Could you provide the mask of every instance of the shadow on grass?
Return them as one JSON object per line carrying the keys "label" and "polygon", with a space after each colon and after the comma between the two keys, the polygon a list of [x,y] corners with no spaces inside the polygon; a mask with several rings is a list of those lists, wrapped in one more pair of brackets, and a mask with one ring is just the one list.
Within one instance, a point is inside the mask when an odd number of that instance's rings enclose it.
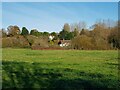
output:
{"label": "shadow on grass", "polygon": [[[116,81],[109,81],[109,79],[106,79],[104,75],[102,74],[87,73],[83,71],[79,72],[80,71],[76,72],[76,75],[79,77],[72,79],[74,78],[70,78],[68,74],[68,76],[65,76],[65,73],[74,73],[74,70],[66,68],[67,69],[49,69],[49,67],[45,68],[42,67],[40,63],[33,63],[17,62],[13,62],[3,61],[2,64],[3,64],[2,69],[3,67],[2,73],[3,71],[3,78],[2,76],[3,84],[2,82],[3,88],[27,88],[44,89],[55,90],[59,89],[64,90],[71,90],[92,89],[108,89],[109,87],[113,88],[117,88],[115,83],[114,85],[112,84]],[[83,77],[85,78],[82,78]]]}

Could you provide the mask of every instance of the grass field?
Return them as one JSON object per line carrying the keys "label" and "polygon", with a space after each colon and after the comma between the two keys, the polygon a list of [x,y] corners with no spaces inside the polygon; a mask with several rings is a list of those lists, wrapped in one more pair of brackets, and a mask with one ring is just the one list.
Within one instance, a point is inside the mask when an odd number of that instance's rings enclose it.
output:
{"label": "grass field", "polygon": [[3,84],[3,88],[48,88],[53,90],[54,89],[70,90],[78,90],[92,88],[92,89],[101,88],[107,89],[108,88],[117,88],[118,86],[118,52],[113,50],[105,51],[100,50],[88,51],[80,50],[82,51],[76,50],[40,50],[20,49],[13,49],[7,48],[9,49],[3,49],[2,54],[2,68],[3,78],[2,76]]}

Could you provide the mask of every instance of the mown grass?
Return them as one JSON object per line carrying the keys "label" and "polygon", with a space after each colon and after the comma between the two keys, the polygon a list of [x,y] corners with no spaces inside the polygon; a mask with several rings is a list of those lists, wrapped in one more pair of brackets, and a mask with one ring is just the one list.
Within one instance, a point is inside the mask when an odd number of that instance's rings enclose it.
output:
{"label": "mown grass", "polygon": [[118,87],[118,52],[113,50],[103,51],[104,50],[99,51],[95,50],[93,51],[65,50],[40,50],[20,49],[12,49],[8,48],[10,49],[3,49],[2,54],[2,68],[3,78],[2,76],[3,84],[3,88],[45,88],[54,90],[58,89],[67,90],[71,90],[92,89],[98,89],[96,88],[105,89],[112,88],[117,89]]}

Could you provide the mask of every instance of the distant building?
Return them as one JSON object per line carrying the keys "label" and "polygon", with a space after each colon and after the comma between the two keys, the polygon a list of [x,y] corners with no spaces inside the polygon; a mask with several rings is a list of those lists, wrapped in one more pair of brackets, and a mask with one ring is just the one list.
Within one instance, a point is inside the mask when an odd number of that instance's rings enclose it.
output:
{"label": "distant building", "polygon": [[49,40],[53,40],[54,38],[54,36],[50,35],[49,36]]}
{"label": "distant building", "polygon": [[61,47],[66,47],[70,45],[71,41],[72,40],[61,40],[61,43],[58,45]]}

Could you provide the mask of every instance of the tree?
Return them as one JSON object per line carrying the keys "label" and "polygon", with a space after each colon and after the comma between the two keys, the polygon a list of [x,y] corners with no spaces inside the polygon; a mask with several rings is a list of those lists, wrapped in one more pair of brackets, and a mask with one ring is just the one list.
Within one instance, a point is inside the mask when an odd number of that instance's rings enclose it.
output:
{"label": "tree", "polygon": [[20,30],[18,26],[8,26],[7,31],[8,31],[8,35],[13,36],[19,34],[20,34]]}
{"label": "tree", "polygon": [[79,21],[81,22],[71,24],[70,27],[71,25],[71,31],[74,31],[75,29],[79,31],[83,30],[81,29],[86,29],[86,23],[83,21]]}
{"label": "tree", "polygon": [[66,40],[70,40],[74,38],[74,33],[72,32],[70,32],[66,34],[65,38]]}
{"label": "tree", "polygon": [[0,36],[4,37],[7,37],[7,33],[5,29],[3,28],[0,30],[2,35]]}
{"label": "tree", "polygon": [[95,23],[92,28],[93,28],[93,29],[90,34],[91,37],[93,38],[94,42],[93,42],[96,49],[110,49],[110,46],[108,42],[108,37],[110,33],[110,29],[106,27],[105,23],[104,23],[100,21],[100,22]]}
{"label": "tree", "polygon": [[119,48],[120,50],[120,32],[118,31],[118,27],[114,27],[111,31],[109,36],[108,39],[109,42],[113,48]]}
{"label": "tree", "polygon": [[48,36],[49,34],[49,32],[43,32],[44,37],[45,36]]}
{"label": "tree", "polygon": [[61,32],[60,30],[59,37],[61,39],[66,39],[64,40],[68,39],[66,37],[69,32],[64,30],[64,28]]}
{"label": "tree", "polygon": [[78,31],[76,27],[73,32],[74,33],[74,37],[78,36],[79,34],[79,29]]}
{"label": "tree", "polygon": [[93,46],[92,42],[92,38],[85,35],[80,35],[78,36],[73,39],[72,40],[72,47],[75,49],[93,49],[94,44]]}
{"label": "tree", "polygon": [[107,40],[110,33],[110,31],[109,27],[106,27],[105,22],[100,22],[102,21],[95,23],[92,27],[93,29],[91,34],[93,37],[104,38],[102,39]]}
{"label": "tree", "polygon": [[68,23],[65,23],[63,29],[64,30],[68,32],[70,32],[70,27]]}
{"label": "tree", "polygon": [[80,30],[85,29],[86,29],[86,25],[87,26],[85,22],[83,21],[82,21],[78,23]]}
{"label": "tree", "polygon": [[68,32],[63,29],[59,34],[59,37],[62,41],[62,39],[69,40],[73,39],[74,37],[74,32]]}
{"label": "tree", "polygon": [[30,35],[39,36],[40,34],[37,29],[34,29],[30,31]]}
{"label": "tree", "polygon": [[86,28],[86,30],[84,29],[83,29],[82,30],[80,33],[80,35],[82,35],[91,36],[90,30],[89,32]]}
{"label": "tree", "polygon": [[54,32],[52,32],[51,35],[55,36],[58,35]]}
{"label": "tree", "polygon": [[29,32],[25,26],[24,28],[23,26],[21,35],[28,35],[29,33]]}

